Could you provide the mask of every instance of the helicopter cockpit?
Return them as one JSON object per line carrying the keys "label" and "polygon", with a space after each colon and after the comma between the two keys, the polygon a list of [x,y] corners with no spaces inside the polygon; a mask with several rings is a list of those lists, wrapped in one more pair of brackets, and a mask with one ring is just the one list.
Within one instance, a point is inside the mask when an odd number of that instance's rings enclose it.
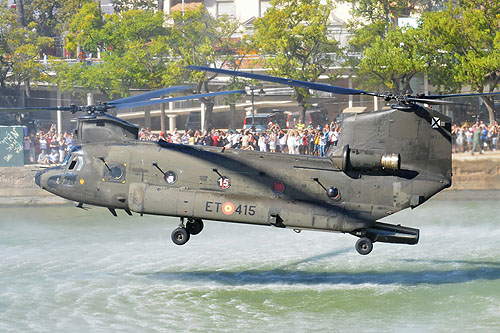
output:
{"label": "helicopter cockpit", "polygon": [[[79,174],[82,169],[84,162],[82,150],[80,146],[74,146],[68,154],[61,165],[40,171],[35,176],[35,184],[52,192],[58,189],[59,186],[70,187],[74,186],[79,176]],[[46,175],[42,177],[45,173]]]}

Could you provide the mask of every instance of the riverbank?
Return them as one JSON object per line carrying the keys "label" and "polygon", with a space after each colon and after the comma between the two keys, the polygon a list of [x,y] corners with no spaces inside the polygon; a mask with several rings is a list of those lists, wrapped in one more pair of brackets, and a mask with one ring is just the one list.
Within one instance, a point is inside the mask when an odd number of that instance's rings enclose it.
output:
{"label": "riverbank", "polygon": [[[444,199],[460,199],[464,197],[462,191],[470,191],[469,194],[479,199],[500,199],[500,151],[493,152],[489,151],[482,154],[458,153],[453,155],[453,174],[452,187],[438,194],[435,198]],[[0,206],[16,206],[57,205],[72,204],[72,202],[58,197],[38,187],[34,182],[34,176],[36,172],[48,166],[42,165],[30,165],[22,167],[0,167]]]}

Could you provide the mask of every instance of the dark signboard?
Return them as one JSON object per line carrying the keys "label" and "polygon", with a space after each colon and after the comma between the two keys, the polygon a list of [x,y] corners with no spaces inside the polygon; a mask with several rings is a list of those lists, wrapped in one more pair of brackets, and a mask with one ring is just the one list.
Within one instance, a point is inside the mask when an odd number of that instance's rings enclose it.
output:
{"label": "dark signboard", "polygon": [[24,147],[23,143],[24,137],[24,126],[0,126],[0,167],[13,166],[24,166]]}

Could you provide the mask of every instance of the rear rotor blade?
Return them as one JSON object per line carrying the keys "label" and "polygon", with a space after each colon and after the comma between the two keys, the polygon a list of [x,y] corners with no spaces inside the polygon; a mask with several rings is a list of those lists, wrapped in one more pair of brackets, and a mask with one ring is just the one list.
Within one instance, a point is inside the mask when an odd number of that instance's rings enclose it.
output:
{"label": "rear rotor blade", "polygon": [[454,102],[450,101],[434,99],[421,98],[415,97],[411,97],[406,99],[406,100],[420,103],[425,103],[431,105],[440,105],[451,104],[455,104]]}
{"label": "rear rotor blade", "polygon": [[209,93],[192,95],[186,96],[182,96],[164,99],[151,100],[133,103],[123,104],[119,104],[113,107],[117,109],[122,109],[140,107],[170,102],[186,100],[204,98],[202,97],[207,97],[225,95],[234,94],[245,93],[245,90],[235,90],[231,91],[226,91]]}
{"label": "rear rotor blade", "polygon": [[433,95],[425,96],[423,97],[432,99],[436,98],[444,98],[463,97],[475,97],[480,96],[495,95],[499,95],[500,93],[500,92],[489,92],[487,93],[473,93],[459,94],[439,95]]}
{"label": "rear rotor blade", "polygon": [[141,101],[147,100],[176,92],[187,90],[193,88],[190,86],[175,86],[173,87],[165,88],[144,93],[139,95],[127,97],[111,101],[106,103],[108,105],[115,105],[127,103],[133,103]]}
{"label": "rear rotor blade", "polygon": [[249,73],[245,72],[228,70],[214,68],[201,66],[186,66],[187,69],[212,72],[216,73],[242,77],[277,83],[285,85],[328,92],[337,94],[356,95],[364,94],[371,95],[375,95],[377,94],[361,90],[352,89],[314,82],[310,82],[298,80],[282,78],[268,75]]}

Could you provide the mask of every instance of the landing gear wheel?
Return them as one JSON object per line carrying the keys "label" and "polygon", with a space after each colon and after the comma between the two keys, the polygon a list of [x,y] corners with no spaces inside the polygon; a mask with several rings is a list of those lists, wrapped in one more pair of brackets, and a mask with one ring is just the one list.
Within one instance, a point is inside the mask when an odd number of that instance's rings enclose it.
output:
{"label": "landing gear wheel", "polygon": [[173,242],[177,245],[183,245],[190,239],[190,235],[188,231],[184,228],[183,227],[179,227],[172,231],[171,238]]}
{"label": "landing gear wheel", "polygon": [[203,229],[204,225],[202,220],[200,219],[196,219],[194,220],[188,221],[186,224],[186,230],[192,235],[196,235],[200,233]]}
{"label": "landing gear wheel", "polygon": [[373,244],[371,240],[370,239],[366,237],[362,237],[356,242],[355,247],[355,248],[359,254],[363,255],[367,255],[371,252],[373,248]]}

